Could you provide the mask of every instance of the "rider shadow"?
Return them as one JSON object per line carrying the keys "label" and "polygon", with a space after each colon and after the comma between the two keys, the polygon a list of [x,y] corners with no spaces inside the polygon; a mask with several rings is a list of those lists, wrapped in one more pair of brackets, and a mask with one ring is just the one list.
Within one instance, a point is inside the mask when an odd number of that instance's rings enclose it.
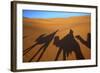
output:
{"label": "rider shadow", "polygon": [[55,35],[58,30],[48,35],[44,34],[40,35],[35,41],[36,43],[24,51],[25,52],[24,55],[29,52],[32,48],[38,45],[43,44],[42,48],[41,46],[40,48],[32,57],[29,61],[30,62],[38,55],[40,51],[42,51],[39,57],[38,56],[37,62],[40,60],[44,53],[46,49],[49,45],[53,39]]}
{"label": "rider shadow", "polygon": [[89,32],[87,35],[87,40],[85,40],[79,35],[75,37],[83,44],[90,49],[91,49],[91,34]]}
{"label": "rider shadow", "polygon": [[62,51],[63,53],[63,60],[66,60],[66,54],[68,58],[69,55],[72,51],[75,52],[76,57],[78,60],[83,59],[84,59],[84,55],[83,57],[81,50],[80,51],[80,47],[78,43],[75,39],[73,34],[73,30],[70,30],[70,31],[65,37],[60,40],[58,36],[55,37],[54,41],[54,45],[58,47],[59,47],[59,49],[56,56],[55,61],[58,60],[59,56],[61,53]]}

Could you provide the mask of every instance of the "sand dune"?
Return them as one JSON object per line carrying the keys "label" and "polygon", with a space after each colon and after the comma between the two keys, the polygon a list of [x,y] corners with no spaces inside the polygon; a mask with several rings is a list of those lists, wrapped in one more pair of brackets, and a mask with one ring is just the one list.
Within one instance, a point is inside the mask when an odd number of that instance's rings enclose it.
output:
{"label": "sand dune", "polygon": [[[57,29],[59,30],[56,35],[57,36],[59,36],[61,40],[61,38],[62,38],[69,33],[69,31],[71,28],[74,32],[74,36],[79,35],[86,40],[88,32],[89,34],[90,32],[90,25],[91,27],[90,23],[91,19],[90,21],[90,16],[76,16],[78,17],[62,18],[53,18],[43,19],[27,18],[23,18],[23,35],[27,37],[25,39],[24,37],[23,44],[24,49],[28,48],[29,47],[33,44],[36,42],[34,42],[37,37],[41,34],[46,33],[47,35],[57,30]],[[57,47],[53,45],[53,41],[52,41],[47,49],[40,60],[41,61],[53,61],[59,48],[57,48]],[[90,59],[91,55],[90,49],[89,49],[78,40],[76,39],[80,45],[83,56],[84,54],[85,59]],[[38,46],[37,46],[34,48],[28,53],[23,57],[23,61],[26,62],[30,59],[35,52],[39,49],[41,45],[40,45]],[[75,54],[73,51],[67,58],[68,60],[72,60],[76,59]],[[39,52],[38,56],[37,56],[31,61],[36,61],[36,60],[38,57],[40,53]],[[62,53],[59,58],[59,60],[62,60]]]}

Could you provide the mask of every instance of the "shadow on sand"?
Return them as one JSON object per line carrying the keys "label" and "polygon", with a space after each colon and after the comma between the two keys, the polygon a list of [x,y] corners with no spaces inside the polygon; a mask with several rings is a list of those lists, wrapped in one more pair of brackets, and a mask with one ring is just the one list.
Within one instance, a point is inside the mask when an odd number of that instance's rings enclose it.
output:
{"label": "shadow on sand", "polygon": [[87,40],[85,40],[79,35],[76,36],[77,39],[83,44],[90,49],[91,49],[91,34],[89,32],[87,35]]}
{"label": "shadow on sand", "polygon": [[35,57],[40,53],[38,52],[42,51],[40,55],[37,60],[37,63],[39,61],[47,48],[51,42],[54,38],[55,35],[58,30],[48,35],[44,34],[41,35],[34,41],[37,42],[30,47],[24,50],[23,56],[24,55],[34,48],[34,47],[38,45],[43,44],[42,48],[41,46],[40,48],[32,57],[29,61],[30,63],[34,58]]}
{"label": "shadow on sand", "polygon": [[74,35],[73,34],[73,30],[69,30],[71,31],[64,37],[60,40],[58,36],[55,37],[54,41],[54,45],[59,48],[59,49],[55,58],[55,61],[58,60],[59,56],[61,53],[62,51],[63,53],[63,60],[66,60],[66,54],[68,58],[69,54],[73,51],[74,53],[75,51],[76,57],[78,60],[83,59],[84,59],[84,55],[83,57],[81,50],[80,51],[80,47],[78,43],[75,39]]}
{"label": "shadow on sand", "polygon": [[33,59],[40,53],[40,54],[37,60],[36,59],[37,62],[40,61],[41,58],[48,47],[54,38],[53,46],[54,45],[59,48],[55,58],[54,60],[56,60],[54,61],[58,60],[58,59],[62,51],[63,53],[63,60],[66,60],[66,57],[68,57],[70,53],[74,52],[77,60],[85,59],[84,58],[84,56],[82,54],[79,43],[75,40],[77,39],[74,39],[76,38],[83,44],[89,48],[91,48],[91,35],[89,32],[87,35],[87,40],[85,40],[79,35],[78,35],[75,37],[74,36],[73,32],[74,32],[71,28],[69,32],[69,33],[61,39],[60,40],[59,36],[55,36],[55,35],[58,31],[57,29],[56,31],[49,34],[50,35],[45,34],[41,34],[34,42],[36,43],[34,44],[28,48],[24,50],[23,56],[24,55],[28,53],[28,52],[32,50],[35,46],[43,44],[35,54],[33,54],[33,55],[29,60],[28,62],[32,62]]}

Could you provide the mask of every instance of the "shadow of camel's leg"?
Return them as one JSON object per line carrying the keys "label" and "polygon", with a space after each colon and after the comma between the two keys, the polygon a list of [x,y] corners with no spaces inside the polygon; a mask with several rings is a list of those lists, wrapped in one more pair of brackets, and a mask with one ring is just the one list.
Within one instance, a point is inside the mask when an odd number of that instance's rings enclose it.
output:
{"label": "shadow of camel's leg", "polygon": [[63,60],[66,60],[66,55],[64,50],[63,53]]}
{"label": "shadow of camel's leg", "polygon": [[45,46],[42,52],[37,60],[37,62],[40,60],[46,50],[46,48],[49,46]]}
{"label": "shadow of camel's leg", "polygon": [[44,45],[34,54],[36,55],[33,55],[31,59],[28,61],[31,62],[34,57],[38,55],[37,54],[41,51],[44,46]]}
{"label": "shadow of camel's leg", "polygon": [[30,51],[31,50],[33,50],[31,49],[37,45],[37,43],[28,48],[24,50],[23,55],[24,55]]}
{"label": "shadow of camel's leg", "polygon": [[59,59],[58,58],[62,50],[60,47],[59,49],[56,56],[55,61]]}
{"label": "shadow of camel's leg", "polygon": [[76,56],[76,57],[78,60],[83,59],[85,59],[79,47],[75,52]]}

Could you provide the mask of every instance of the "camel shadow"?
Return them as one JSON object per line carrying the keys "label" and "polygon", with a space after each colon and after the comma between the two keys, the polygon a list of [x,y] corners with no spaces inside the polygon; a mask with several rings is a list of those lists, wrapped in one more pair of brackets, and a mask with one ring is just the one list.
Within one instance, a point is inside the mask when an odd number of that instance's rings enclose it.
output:
{"label": "camel shadow", "polygon": [[33,42],[37,42],[28,48],[24,50],[23,55],[27,54],[31,49],[32,51],[32,47],[33,48],[37,45],[44,43],[44,40],[42,38],[47,34],[42,34]]}
{"label": "camel shadow", "polygon": [[24,55],[30,51],[31,50],[33,50],[31,49],[38,45],[43,44],[42,47],[40,47],[38,51],[33,55],[29,61],[30,62],[38,55],[41,50],[42,52],[41,51],[40,55],[37,60],[37,62],[40,60],[46,50],[53,39],[58,30],[56,30],[56,31],[48,35],[44,34],[41,35],[34,41],[37,42],[30,47],[24,50],[24,54],[22,55]]}
{"label": "camel shadow", "polygon": [[55,58],[55,61],[58,60],[59,56],[61,53],[62,51],[63,53],[63,60],[66,60],[66,55],[68,58],[69,55],[72,51],[75,52],[76,57],[78,60],[83,59],[84,59],[84,55],[83,57],[81,50],[80,51],[80,47],[78,43],[75,39],[74,35],[73,34],[73,30],[70,30],[70,31],[66,36],[61,39],[60,40],[58,36],[55,37],[54,41],[54,45],[59,48],[59,49]]}
{"label": "camel shadow", "polygon": [[83,44],[90,49],[91,49],[91,34],[89,32],[87,35],[87,40],[85,40],[79,35],[76,36],[77,39]]}

